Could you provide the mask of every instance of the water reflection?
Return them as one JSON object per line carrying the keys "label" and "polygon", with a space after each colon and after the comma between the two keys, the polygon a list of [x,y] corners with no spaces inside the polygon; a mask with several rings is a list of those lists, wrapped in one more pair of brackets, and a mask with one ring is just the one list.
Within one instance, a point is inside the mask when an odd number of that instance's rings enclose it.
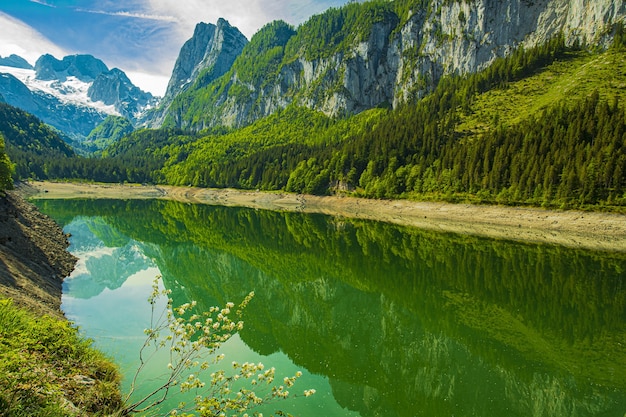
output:
{"label": "water reflection", "polygon": [[[324,216],[185,204],[162,201],[71,201],[39,201],[43,210],[66,224],[76,238],[85,226],[109,247],[123,247],[108,255],[112,265],[129,264],[128,270],[103,271],[96,261],[86,269],[100,272],[82,281],[79,293],[86,297],[115,286],[153,261],[160,268],[165,286],[172,289],[175,305],[194,299],[205,307],[241,299],[252,289],[257,295],[247,310],[241,340],[260,355],[282,352],[298,365],[329,380],[334,400],[344,409],[357,411],[362,416],[449,416],[453,415],[568,416],[622,415],[626,409],[626,258],[622,256],[443,234],[366,221],[337,219]],[[91,217],[80,225],[71,220],[86,213]]]}

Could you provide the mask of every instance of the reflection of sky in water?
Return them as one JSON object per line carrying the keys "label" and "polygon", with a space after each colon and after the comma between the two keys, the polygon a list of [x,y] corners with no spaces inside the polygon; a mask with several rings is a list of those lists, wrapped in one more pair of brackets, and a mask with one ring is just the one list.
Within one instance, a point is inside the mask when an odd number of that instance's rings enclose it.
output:
{"label": "reflection of sky in water", "polygon": [[[64,231],[72,234],[70,251],[79,258],[76,270],[64,282],[62,308],[67,318],[78,326],[86,337],[93,339],[96,347],[114,359],[124,376],[123,391],[128,392],[130,381],[139,365],[138,353],[145,340],[144,330],[150,326],[151,308],[147,300],[153,289],[154,278],[161,275],[159,268],[142,252],[142,244],[127,238],[124,247],[109,247],[93,233],[93,219],[82,217],[65,226]],[[306,399],[298,398],[254,410],[274,414],[278,408],[288,411],[298,410],[298,416],[358,416],[359,414],[342,408],[335,401],[327,378],[309,373],[304,369],[295,365],[284,353],[279,352],[266,356],[254,352],[236,334],[219,351],[227,356],[220,368],[229,370],[231,362],[262,362],[267,367],[277,367],[276,381],[280,384],[284,376],[292,376],[298,371],[305,372],[295,388],[299,391],[306,389],[316,389],[317,395]],[[148,392],[156,381],[165,376],[169,352],[165,349],[157,353],[143,374],[135,394],[134,399]],[[162,297],[154,310],[161,313],[166,307],[166,300]],[[182,398],[177,397],[165,403],[165,407],[177,405]],[[112,230],[103,230],[100,223],[98,232],[112,234]]]}
{"label": "reflection of sky in water", "polygon": [[[153,262],[147,257],[143,253],[137,242],[117,233],[111,232],[111,228],[99,221],[89,218],[82,217],[74,221],[65,227],[66,232],[71,234],[69,250],[79,259],[74,270],[69,278],[64,282],[64,293],[68,294],[75,298],[89,299],[99,294],[105,289],[115,289],[123,285],[131,276],[154,266]],[[96,234],[104,236],[108,243],[103,242]],[[122,246],[111,246],[117,244]]]}

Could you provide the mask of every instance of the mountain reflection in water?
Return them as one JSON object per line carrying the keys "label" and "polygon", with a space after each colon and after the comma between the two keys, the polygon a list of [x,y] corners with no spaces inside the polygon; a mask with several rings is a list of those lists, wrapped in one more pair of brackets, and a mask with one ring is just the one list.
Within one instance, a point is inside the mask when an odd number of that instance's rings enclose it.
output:
{"label": "mountain reflection in water", "polygon": [[[275,212],[161,201],[77,200],[41,200],[37,205],[71,231],[74,251],[98,246],[101,256],[89,256],[82,272],[66,282],[70,296],[89,298],[106,289],[120,288],[126,278],[156,264],[167,288],[171,289],[175,306],[194,299],[203,308],[240,300],[250,291],[257,293],[244,314],[245,329],[239,333],[242,341],[258,355],[286,354],[294,364],[327,379],[336,405],[364,416],[575,416],[622,415],[626,409],[626,256],[439,233],[362,220],[339,219],[321,215]],[[302,410],[285,410],[300,415],[314,415]],[[296,403],[305,409],[308,399]]]}

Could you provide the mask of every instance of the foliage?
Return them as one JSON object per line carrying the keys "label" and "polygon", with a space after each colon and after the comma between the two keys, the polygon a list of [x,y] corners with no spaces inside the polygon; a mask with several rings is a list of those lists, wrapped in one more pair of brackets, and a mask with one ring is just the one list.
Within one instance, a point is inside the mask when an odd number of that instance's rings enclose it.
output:
{"label": "foliage", "polygon": [[327,58],[338,53],[346,53],[350,47],[359,42],[366,41],[371,34],[373,25],[379,23],[388,23],[395,26],[399,20],[394,12],[394,2],[377,0],[360,3],[352,2],[340,8],[330,8],[322,14],[311,17],[308,21],[299,27],[296,34],[290,41],[286,48],[286,61],[288,62],[299,56],[310,61],[322,58]]}
{"label": "foliage", "polygon": [[82,145],[91,153],[101,151],[130,133],[134,130],[132,123],[124,117],[110,115],[105,120],[92,130],[85,140]]}
{"label": "foliage", "polygon": [[[298,192],[323,194],[337,190],[355,190],[362,196],[393,198],[404,196],[418,198],[569,207],[582,207],[601,204],[616,207],[626,204],[624,175],[623,108],[619,99],[619,79],[607,84],[588,82],[591,70],[602,80],[621,66],[621,51],[592,55],[567,48],[562,37],[558,36],[544,45],[530,49],[521,48],[505,59],[500,59],[483,72],[465,77],[444,77],[432,94],[415,104],[409,103],[396,110],[371,112],[349,119],[349,128],[340,120],[328,120],[324,125],[307,123],[312,114],[292,108],[224,136],[204,138],[188,147],[188,160],[166,166],[166,178],[170,183],[206,186],[276,189]],[[511,102],[509,113],[499,114],[507,105]],[[525,138],[514,145],[510,142],[517,137]],[[530,83],[545,83],[530,89]],[[562,80],[555,83],[554,77],[560,75]],[[527,103],[528,111],[518,110]],[[601,93],[589,88],[602,87]]]}
{"label": "foliage", "polygon": [[[157,406],[170,396],[172,388],[179,386],[182,393],[193,391],[197,393],[194,405],[190,406],[182,402],[176,409],[170,411],[170,416],[194,410],[204,417],[224,416],[228,413],[245,413],[261,405],[276,400],[294,397],[289,391],[301,373],[283,379],[284,385],[274,386],[275,368],[265,369],[262,363],[232,363],[233,372],[212,369],[212,365],[219,363],[224,359],[224,354],[216,354],[219,347],[230,339],[234,333],[243,329],[243,321],[233,321],[230,317],[234,304],[228,302],[224,308],[212,307],[207,311],[197,312],[195,301],[174,308],[170,298],[164,315],[159,315],[155,308],[159,297],[169,295],[171,291],[159,289],[156,279],[149,300],[152,307],[151,326],[145,331],[147,338],[140,352],[141,364],[134,378],[127,400],[132,396],[142,371],[155,352],[161,349],[169,349],[171,362],[167,364],[168,376],[164,383],[139,400],[127,405],[125,413],[142,413]],[[234,314],[239,316],[255,294],[251,293],[241,302]],[[204,382],[200,377],[211,370],[209,383]],[[314,394],[315,390],[306,390],[302,395],[307,396]]]}
{"label": "foliage", "polygon": [[13,171],[14,167],[5,151],[5,143],[3,134],[0,131],[0,191],[11,189],[13,185],[12,176]]}
{"label": "foliage", "polygon": [[49,162],[66,159],[75,155],[69,145],[65,143],[57,133],[34,116],[8,104],[0,103],[0,132],[4,137],[6,153],[15,166],[14,174],[18,178],[41,177],[45,178]]}
{"label": "foliage", "polygon": [[0,103],[0,130],[4,135],[7,146],[18,150],[26,154],[41,155],[49,154],[51,152],[63,157],[69,157],[74,155],[74,153],[69,145],[63,141],[61,137],[51,128],[42,122],[36,117],[22,110],[4,103]]}
{"label": "foliage", "polygon": [[295,33],[294,29],[289,25],[282,21],[275,21],[267,24],[256,33],[244,48],[241,55],[237,58],[233,64],[233,71],[237,74],[238,82],[245,84],[259,86],[263,87],[266,84],[270,83],[275,75],[276,75],[283,57],[284,48],[288,41]]}
{"label": "foliage", "polygon": [[41,415],[52,416],[92,415],[117,412],[122,405],[119,390],[120,377],[116,368],[108,359],[91,347],[91,341],[80,338],[76,329],[66,321],[52,318],[47,316],[37,317],[28,312],[14,307],[10,299],[0,300],[0,415],[8,417]]}

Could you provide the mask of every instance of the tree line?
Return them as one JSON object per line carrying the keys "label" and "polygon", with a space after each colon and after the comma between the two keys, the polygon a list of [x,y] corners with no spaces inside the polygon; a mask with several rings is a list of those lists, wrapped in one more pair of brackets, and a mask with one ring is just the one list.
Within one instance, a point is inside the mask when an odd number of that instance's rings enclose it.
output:
{"label": "tree line", "polygon": [[[432,93],[420,100],[394,109],[372,109],[347,119],[333,119],[309,109],[292,106],[242,129],[214,129],[195,134],[176,129],[139,130],[130,134],[103,151],[102,158],[79,157],[65,150],[54,136],[27,117],[12,113],[13,122],[0,125],[7,139],[7,152],[15,164],[15,175],[19,178],[60,178],[115,182],[163,183],[209,187],[233,187],[246,189],[283,190],[299,193],[325,194],[345,191],[371,198],[410,198],[570,207],[593,205],[626,206],[626,126],[624,106],[619,97],[609,98],[597,91],[587,97],[551,104],[542,111],[513,124],[502,123],[494,112],[488,128],[478,133],[459,131],[461,118],[472,113],[478,95],[532,75],[558,60],[565,61],[578,52],[579,45],[566,46],[563,36],[558,36],[537,48],[519,49],[506,58],[499,59],[484,71],[463,77],[455,76],[444,77]],[[624,28],[617,25],[612,53],[623,54]],[[37,134],[52,142],[48,145],[22,143],[19,138]],[[41,147],[51,146],[53,151],[39,152]]]}

